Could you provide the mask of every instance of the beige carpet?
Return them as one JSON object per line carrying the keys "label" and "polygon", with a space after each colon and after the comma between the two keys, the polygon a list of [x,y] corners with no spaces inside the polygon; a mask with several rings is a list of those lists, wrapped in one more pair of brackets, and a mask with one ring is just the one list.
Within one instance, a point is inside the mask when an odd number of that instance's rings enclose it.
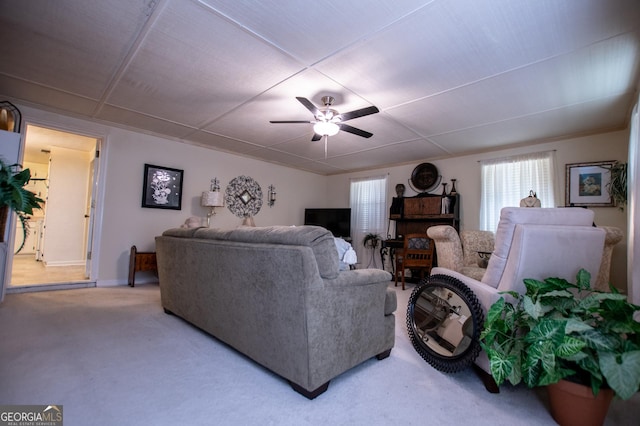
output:
{"label": "beige carpet", "polygon": [[[173,316],[165,315],[160,305],[158,286],[146,284],[135,287],[91,288],[7,295],[0,307],[0,404],[63,404],[65,425],[446,425],[555,425],[546,408],[545,391],[506,386],[500,394],[488,394],[472,370],[450,375],[438,372],[424,362],[411,346],[405,328],[405,308],[413,286],[398,291],[399,308],[396,318],[396,346],[387,360],[372,359],[334,379],[326,393],[311,401],[294,392],[286,382],[223,344]],[[631,401],[614,401],[605,425],[640,425],[640,398],[637,394]]]}

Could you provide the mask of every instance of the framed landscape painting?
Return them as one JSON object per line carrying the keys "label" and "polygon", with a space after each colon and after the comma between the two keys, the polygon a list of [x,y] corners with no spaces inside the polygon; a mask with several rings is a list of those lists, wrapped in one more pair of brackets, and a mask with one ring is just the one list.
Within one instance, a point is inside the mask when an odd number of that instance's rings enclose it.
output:
{"label": "framed landscape painting", "polygon": [[145,164],[142,203],[142,207],[181,210],[182,185],[183,181],[183,170],[176,169],[148,164]]}
{"label": "framed landscape painting", "polygon": [[611,168],[615,163],[615,161],[606,161],[602,162],[591,162],[566,164],[566,177],[565,206],[572,206],[601,207],[610,207],[614,206],[614,202],[609,192],[608,187],[611,181]]}

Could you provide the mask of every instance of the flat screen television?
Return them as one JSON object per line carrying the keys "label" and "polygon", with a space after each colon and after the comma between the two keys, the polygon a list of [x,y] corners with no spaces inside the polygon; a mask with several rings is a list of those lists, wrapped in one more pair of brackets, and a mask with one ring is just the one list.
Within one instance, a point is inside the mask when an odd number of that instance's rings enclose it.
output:
{"label": "flat screen television", "polygon": [[339,237],[349,240],[351,235],[351,208],[309,208],[305,210],[305,217],[304,224],[321,226],[329,230],[335,237]]}

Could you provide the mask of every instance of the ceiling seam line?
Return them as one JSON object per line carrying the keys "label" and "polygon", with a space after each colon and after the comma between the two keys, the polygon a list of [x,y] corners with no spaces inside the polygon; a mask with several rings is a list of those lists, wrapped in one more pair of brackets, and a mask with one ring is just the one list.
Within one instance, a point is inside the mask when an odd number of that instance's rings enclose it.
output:
{"label": "ceiling seam line", "polygon": [[577,48],[543,58],[524,64],[487,76],[450,88],[443,90],[421,97],[385,108],[386,111],[407,105],[447,93],[453,92],[463,88],[471,86],[481,82],[505,75],[531,66],[540,64],[587,48],[629,33],[633,33],[633,31],[628,31],[619,33],[603,39],[581,46]]}
{"label": "ceiling seam line", "polygon": [[533,113],[523,114],[500,120],[490,122],[486,122],[479,125],[475,125],[461,128],[445,132],[438,133],[429,135],[429,137],[440,136],[458,132],[477,128],[481,128],[487,126],[497,124],[528,117],[559,110],[569,107],[586,104],[596,100],[606,99],[610,98],[619,97],[619,96],[627,93],[628,92],[622,92],[617,95],[607,96],[603,98],[595,98],[586,101],[569,104],[559,107],[552,108],[538,111]]}
{"label": "ceiling seam line", "polygon": [[169,0],[152,0],[157,2],[149,17],[142,26],[114,74],[104,90],[98,101],[98,104],[91,115],[94,119],[101,112],[107,100],[111,95],[115,89],[116,85],[120,82],[124,74],[128,69],[133,59],[136,55],[149,34],[151,30],[167,6]]}
{"label": "ceiling seam line", "polygon": [[303,72],[307,70],[307,68],[304,68],[291,75],[284,79],[272,85],[264,90],[260,92],[256,95],[251,97],[232,108],[210,120],[200,123],[196,126],[197,130],[204,130],[204,128],[225,117],[240,108],[256,99],[260,96],[275,88],[284,82],[289,80],[297,76]]}
{"label": "ceiling seam line", "polygon": [[200,0],[196,0],[198,4],[205,9],[224,19],[239,28],[244,32],[262,41],[266,44],[274,48],[299,63],[306,68],[307,66],[304,61],[300,58],[259,34],[222,12],[216,9],[212,6],[208,4],[204,3]]}

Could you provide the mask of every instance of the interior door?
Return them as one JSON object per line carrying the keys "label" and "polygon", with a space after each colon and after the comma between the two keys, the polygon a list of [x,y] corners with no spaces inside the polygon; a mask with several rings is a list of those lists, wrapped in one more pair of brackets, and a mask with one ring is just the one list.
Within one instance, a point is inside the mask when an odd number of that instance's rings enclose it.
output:
{"label": "interior door", "polygon": [[99,155],[100,149],[98,140],[94,157],[89,164],[90,169],[89,172],[89,182],[87,190],[87,207],[85,215],[86,227],[86,260],[85,273],[87,278],[91,279],[90,273],[91,275],[92,260],[93,238],[95,219],[96,204],[97,184],[98,184],[97,179],[99,167]]}

